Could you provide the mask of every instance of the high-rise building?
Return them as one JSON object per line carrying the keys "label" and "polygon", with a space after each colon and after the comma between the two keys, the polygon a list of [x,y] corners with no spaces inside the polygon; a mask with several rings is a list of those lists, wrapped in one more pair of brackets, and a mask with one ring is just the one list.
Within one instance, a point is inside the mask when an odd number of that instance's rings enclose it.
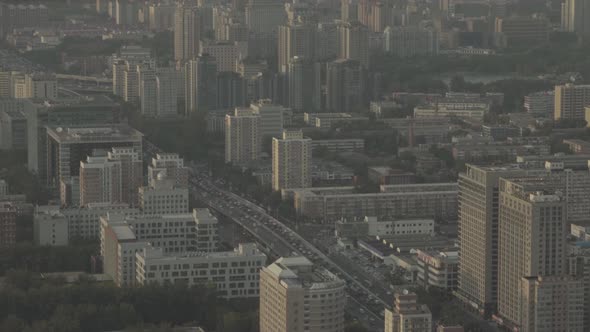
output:
{"label": "high-rise building", "polygon": [[141,113],[144,117],[149,117],[154,118],[158,116],[158,102],[156,73],[155,69],[144,66],[137,66],[136,70],[137,72],[137,77],[139,85],[139,97]]}
{"label": "high-rise building", "polygon": [[115,10],[114,16],[116,24],[121,25],[134,25],[138,23],[138,19],[139,1],[129,0],[114,0]]}
{"label": "high-rise building", "polygon": [[37,5],[33,4],[13,4],[4,2],[0,4],[0,36],[3,36],[11,32],[16,28],[41,28],[49,25],[49,19],[48,8],[42,4]]}
{"label": "high-rise building", "polygon": [[365,72],[359,61],[343,59],[338,59],[327,64],[326,75],[326,107],[329,111],[340,112],[357,112],[363,109],[366,102],[365,87]]}
{"label": "high-rise building", "polygon": [[272,145],[272,184],[273,190],[278,191],[284,189],[301,188],[311,187],[311,162],[312,158],[311,143],[311,139],[303,137],[302,131],[290,131],[284,130],[281,138],[273,138]]}
{"label": "high-rise building", "polygon": [[255,114],[251,109],[244,109],[236,108],[233,115],[226,115],[225,122],[225,162],[235,164],[244,164],[249,162],[259,160],[261,149],[261,134],[260,127],[261,119],[260,115]]}
{"label": "high-rise building", "polygon": [[80,205],[85,206],[90,203],[117,203],[121,202],[122,181],[121,174],[121,163],[115,160],[111,160],[106,156],[88,156],[86,160],[80,162],[80,168],[79,172],[80,180]]}
{"label": "high-rise building", "polygon": [[248,52],[247,47],[247,43],[241,42],[236,42],[222,41],[224,42],[205,43],[201,43],[201,54],[208,54],[213,57],[214,57],[217,65],[217,70],[220,72],[232,72],[236,71],[236,66],[239,61],[247,56]]}
{"label": "high-rise building", "polygon": [[133,148],[140,156],[142,153],[142,146],[143,134],[134,129],[124,125],[118,125],[109,127],[60,127],[52,126],[47,128],[47,157],[46,161],[48,178],[48,183],[57,186],[62,180],[67,182],[73,176],[78,176],[80,169],[80,163],[95,150],[109,150],[114,147]]}
{"label": "high-rise building", "polygon": [[204,114],[211,110],[217,109],[217,64],[215,58],[207,54],[202,54],[197,57],[187,62],[185,68],[185,77],[186,81],[185,86],[185,115],[188,116],[196,112]]}
{"label": "high-rise building", "polygon": [[337,58],[340,52],[339,36],[338,31],[338,23],[334,22],[322,22],[318,24],[316,37],[315,56],[317,60],[331,60]]}
{"label": "high-rise building", "polygon": [[564,85],[559,85],[555,86],[555,99],[554,120],[565,119],[585,120],[585,106],[590,106],[590,85],[582,85],[566,84]]}
{"label": "high-rise building", "polygon": [[178,115],[178,95],[177,82],[178,72],[173,68],[158,68],[156,76],[156,93],[157,117],[174,117]]}
{"label": "high-rise building", "polygon": [[314,100],[315,87],[316,83],[315,65],[311,60],[297,56],[292,58],[289,63],[288,80],[289,78],[289,107],[294,111],[309,111],[315,109]]}
{"label": "high-rise building", "polygon": [[4,202],[0,202],[0,248],[5,248],[10,247],[15,245],[17,240],[17,217],[18,215],[16,206],[9,203]]}
{"label": "high-rise building", "polygon": [[143,184],[143,168],[142,155],[137,151],[132,148],[114,147],[107,155],[110,160],[119,162],[121,165],[121,201],[128,204],[133,207],[138,206],[138,190]]}
{"label": "high-rise building", "polygon": [[393,54],[399,57],[410,57],[418,55],[436,55],[438,52],[438,36],[435,30],[429,29],[424,29],[417,27],[388,27],[384,29],[385,51]]}
{"label": "high-rise building", "polygon": [[260,275],[260,332],[293,332],[297,331],[324,332],[340,332],[344,330],[344,310],[346,302],[345,291],[345,283],[335,275],[321,267],[315,267],[306,257],[283,257],[261,270]]}
{"label": "high-rise building", "polygon": [[248,0],[245,12],[246,23],[251,32],[256,33],[271,34],[269,35],[275,34],[279,26],[286,22],[286,13],[282,2],[270,0]]}
{"label": "high-rise building", "polygon": [[167,178],[164,174],[159,174],[156,179],[151,182],[149,186],[140,187],[138,193],[140,211],[144,214],[151,215],[181,214],[186,212],[189,208],[189,197],[188,188],[177,186],[173,179]]}
{"label": "high-rise building", "polygon": [[162,31],[174,28],[175,24],[175,16],[176,8],[174,4],[168,3],[161,3],[153,3],[149,4],[148,11],[148,26],[150,30],[157,31]]}
{"label": "high-rise building", "polygon": [[341,20],[344,22],[350,22],[357,21],[358,19],[358,7],[359,5],[358,0],[341,0]]}
{"label": "high-rise building", "polygon": [[[549,277],[564,277],[566,272],[566,239],[567,229],[565,200],[557,193],[549,191],[532,191],[527,185],[527,178],[500,179],[498,218],[498,314],[508,327],[526,331],[543,331],[568,330],[581,331],[581,329],[570,329],[569,325],[575,326],[582,323],[582,315],[578,322],[559,319],[567,315],[568,304],[555,301],[556,297],[549,300],[542,295],[555,295],[558,291],[557,286],[566,290],[568,280],[543,279]],[[547,319],[552,321],[551,325],[557,329],[546,326],[530,326],[535,320],[541,322]],[[538,312],[548,318],[526,315],[540,309],[548,310]],[[536,298],[531,292],[538,292]],[[533,280],[542,275],[542,279]],[[554,304],[549,306],[547,301]],[[532,187],[536,187],[535,182]]]}
{"label": "high-rise building", "polygon": [[523,175],[524,171],[515,168],[503,167],[480,167],[472,165],[466,165],[466,171],[459,176],[459,206],[458,213],[460,257],[459,262],[459,284],[457,293],[460,299],[472,305],[484,314],[488,315],[494,312],[497,299],[498,243],[498,232],[499,178],[504,177]]}
{"label": "high-rise building", "polygon": [[289,69],[289,62],[294,57],[302,57],[310,60],[314,59],[316,42],[316,26],[309,23],[299,22],[295,22],[290,24],[281,26],[279,27],[278,48],[278,64],[279,72],[287,73]]}
{"label": "high-rise building", "polygon": [[565,0],[561,6],[562,15],[561,20],[562,30],[570,32],[574,32],[583,38],[586,39],[590,38],[590,0]]}
{"label": "high-rise building", "polygon": [[366,69],[369,67],[369,29],[357,21],[355,22],[343,23],[338,28],[340,48],[339,58],[359,61],[362,66]]}
{"label": "high-rise building", "polygon": [[[135,95],[139,95],[139,79],[134,79],[137,73],[137,66],[141,65],[148,68],[155,68],[155,61],[151,56],[150,50],[137,46],[131,45],[133,46],[124,46],[120,49],[118,54],[114,54],[112,58],[112,68],[113,90],[113,94],[125,98],[127,93],[132,99]],[[130,77],[126,76],[128,71],[130,71]]]}
{"label": "high-rise building", "polygon": [[502,47],[512,47],[520,45],[536,45],[547,41],[549,37],[549,22],[546,18],[530,17],[510,17],[508,18],[496,18],[495,23],[495,33],[494,37],[497,46]]}
{"label": "high-rise building", "polygon": [[220,110],[246,106],[247,88],[247,81],[236,72],[219,72],[217,76],[217,106]]}
{"label": "high-rise building", "polygon": [[176,61],[187,61],[192,59],[198,55],[199,53],[201,34],[201,22],[199,10],[196,6],[191,6],[182,4],[178,4],[175,14],[174,23],[174,57]]}
{"label": "high-rise building", "polygon": [[426,305],[420,304],[418,303],[416,294],[407,290],[405,290],[400,293],[396,293],[395,298],[393,309],[385,308],[385,332],[432,332],[432,316],[430,311]]}
{"label": "high-rise building", "polygon": [[0,110],[0,150],[27,150],[27,122],[23,113],[18,110]]}
{"label": "high-rise building", "polygon": [[250,107],[254,112],[256,114],[260,116],[260,131],[262,138],[271,136],[274,137],[278,137],[282,134],[283,130],[283,117],[284,109],[281,105],[273,104],[271,100],[267,99],[261,99],[256,102],[251,104]]}

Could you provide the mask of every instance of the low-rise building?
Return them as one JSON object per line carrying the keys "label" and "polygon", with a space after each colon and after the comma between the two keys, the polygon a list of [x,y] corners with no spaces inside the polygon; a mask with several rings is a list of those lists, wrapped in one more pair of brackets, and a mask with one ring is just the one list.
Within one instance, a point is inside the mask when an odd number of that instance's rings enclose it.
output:
{"label": "low-rise building", "polygon": [[312,151],[323,148],[331,152],[352,152],[363,151],[365,143],[363,139],[325,139],[323,140],[312,140]]}
{"label": "low-rise building", "polygon": [[590,154],[590,142],[578,139],[565,139],[564,138],[563,143],[569,146],[570,151],[574,153],[575,154]]}
{"label": "low-rise building", "polygon": [[415,293],[404,290],[400,293],[396,293],[395,297],[393,309],[385,308],[385,332],[432,332],[432,316],[430,311],[426,305],[419,304]]}
{"label": "low-rise building", "polygon": [[385,217],[372,217],[366,216],[364,222],[368,224],[368,235],[371,236],[405,235],[416,234],[425,234],[434,235],[434,220],[430,219],[392,219]]}
{"label": "low-rise building", "polygon": [[260,269],[266,264],[266,256],[259,250],[254,243],[240,244],[234,251],[220,252],[186,252],[173,255],[165,254],[163,248],[155,248],[148,246],[136,254],[137,268],[136,273],[136,281],[138,285],[147,285],[151,283],[168,283],[173,284],[182,283],[188,285],[214,284],[220,296],[226,298],[246,298],[259,296],[259,277]]}
{"label": "low-rise building", "polygon": [[34,223],[34,240],[35,244],[43,246],[63,246],[69,243],[68,221],[65,215],[58,210],[60,209],[55,209],[50,206],[45,206],[43,207],[37,207],[35,212]]}
{"label": "low-rise building", "polygon": [[435,287],[450,291],[458,288],[458,274],[459,260],[458,251],[456,250],[434,251],[427,251],[417,250],[416,257],[420,269],[418,271],[418,280],[424,287]]}
{"label": "low-rise building", "polygon": [[368,174],[369,180],[380,185],[391,185],[410,184],[415,182],[415,174],[413,173],[397,169],[393,169],[390,167],[368,167]]}

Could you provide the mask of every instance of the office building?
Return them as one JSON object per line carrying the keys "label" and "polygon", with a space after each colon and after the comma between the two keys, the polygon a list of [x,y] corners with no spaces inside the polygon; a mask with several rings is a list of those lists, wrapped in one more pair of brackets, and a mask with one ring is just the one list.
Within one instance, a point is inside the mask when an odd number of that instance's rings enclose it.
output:
{"label": "office building", "polygon": [[339,58],[358,61],[362,66],[363,68],[368,69],[369,65],[369,31],[367,27],[357,22],[342,23],[338,28],[340,48]]}
{"label": "office building", "polygon": [[590,105],[590,85],[582,85],[566,84],[564,85],[559,85],[555,86],[555,97],[554,120],[565,119],[585,120],[585,107]]}
{"label": "office building", "polygon": [[246,24],[251,32],[258,34],[266,34],[273,35],[278,31],[278,27],[286,22],[286,12],[283,3],[271,0],[248,0],[245,10],[245,18]]}
{"label": "office building", "polygon": [[328,111],[337,112],[357,112],[364,109],[366,96],[365,95],[365,72],[360,62],[355,60],[340,59],[328,63],[326,73],[326,107]]}
{"label": "office building", "polygon": [[480,312],[487,315],[494,312],[497,299],[498,275],[498,230],[499,178],[523,175],[524,171],[517,168],[503,167],[480,167],[472,165],[466,165],[466,172],[459,174],[459,200],[458,204],[459,242],[460,251],[458,297],[463,301],[470,304]]}
{"label": "office building", "polygon": [[260,116],[253,113],[251,109],[236,109],[233,115],[226,115],[225,120],[225,162],[239,165],[258,160],[261,152],[261,133],[260,128],[261,120]]}
{"label": "office building", "polygon": [[58,96],[58,88],[57,79],[55,74],[39,73],[34,73],[30,74],[25,74],[25,88],[26,90],[24,98],[43,99],[55,100]]}
{"label": "office building", "polygon": [[288,131],[284,130],[282,138],[273,138],[272,145],[272,184],[273,190],[278,191],[283,189],[300,188],[311,187],[311,178],[310,171],[312,155],[311,146],[311,139],[303,137],[302,131]]}
{"label": "office building", "polygon": [[410,57],[418,55],[436,55],[438,52],[438,36],[435,30],[429,29],[424,29],[417,27],[388,27],[384,29],[385,51],[399,57]]}
{"label": "office building", "polygon": [[585,40],[590,39],[590,1],[586,0],[566,0],[561,5],[561,24],[562,30],[569,32],[574,32]]}
{"label": "office building", "polygon": [[108,150],[115,147],[132,148],[136,151],[138,155],[142,154],[142,146],[143,134],[125,125],[120,125],[109,127],[83,127],[79,128],[71,127],[47,127],[47,145],[48,151],[46,160],[47,164],[48,183],[58,186],[61,180],[67,181],[73,176],[79,176],[80,163],[96,149]]}
{"label": "office building", "polygon": [[147,171],[148,179],[148,185],[153,186],[159,175],[172,180],[175,186],[183,188],[188,187],[189,173],[189,168],[184,166],[184,159],[177,154],[173,153],[158,153],[155,158],[152,158],[152,163],[148,167]]}
{"label": "office building", "polygon": [[543,92],[538,92],[527,95],[524,98],[524,107],[527,112],[536,118],[546,118],[550,119],[554,117],[555,103],[555,91],[545,91]]}
{"label": "office building", "polygon": [[548,41],[549,37],[549,22],[546,18],[538,17],[517,17],[501,18],[497,17],[495,21],[495,42],[498,47],[512,47],[526,45],[537,45]]}
{"label": "office building", "polygon": [[108,98],[103,96],[84,96],[86,97],[67,98],[54,101],[46,101],[42,103],[34,103],[27,100],[22,102],[23,112],[27,121],[27,147],[28,157],[27,166],[30,171],[36,173],[40,180],[44,182],[48,179],[47,168],[47,126],[65,127],[70,126],[88,126],[99,125],[112,126],[119,122],[119,117],[120,105]]}
{"label": "office building", "polygon": [[316,26],[310,23],[298,22],[287,24],[279,27],[278,42],[278,64],[279,72],[284,73],[289,73],[289,63],[293,57],[301,57],[309,60],[313,60],[315,55],[316,37]]}
{"label": "office building", "polygon": [[129,0],[113,0],[115,8],[114,9],[114,18],[117,25],[123,25],[130,26],[138,24],[138,19],[139,1]]}
{"label": "office building", "polygon": [[316,43],[315,56],[316,60],[320,61],[324,61],[334,59],[339,56],[340,48],[338,30],[338,22],[320,22],[317,26],[316,39]]}
{"label": "office building", "polygon": [[283,257],[261,270],[260,275],[260,332],[308,331],[313,332],[340,332],[344,330],[344,311],[346,302],[345,291],[345,282],[324,268],[318,267],[304,257]]}
{"label": "office building", "polygon": [[174,21],[174,59],[181,62],[191,60],[199,54],[201,34],[201,21],[199,9],[195,6],[179,4],[176,9]]}
{"label": "office building", "polygon": [[260,129],[262,137],[280,137],[283,131],[284,115],[284,109],[281,105],[275,104],[269,99],[262,99],[251,104],[250,107],[254,112],[256,114],[260,116]]}
{"label": "office building", "polygon": [[177,85],[177,80],[179,73],[173,68],[158,68],[155,79],[155,86],[157,114],[155,115],[159,118],[167,118],[176,117],[178,114],[178,98],[179,100]]}
{"label": "office building", "polygon": [[185,106],[186,104],[185,116],[189,116],[194,112],[205,114],[209,111],[217,109],[217,65],[216,60],[213,56],[206,54],[202,54],[197,57],[188,61],[185,67]]}
{"label": "office building", "polygon": [[430,311],[426,305],[419,304],[416,294],[407,290],[404,290],[400,293],[396,293],[395,297],[393,309],[385,308],[385,332],[428,332],[432,331],[432,316]]}

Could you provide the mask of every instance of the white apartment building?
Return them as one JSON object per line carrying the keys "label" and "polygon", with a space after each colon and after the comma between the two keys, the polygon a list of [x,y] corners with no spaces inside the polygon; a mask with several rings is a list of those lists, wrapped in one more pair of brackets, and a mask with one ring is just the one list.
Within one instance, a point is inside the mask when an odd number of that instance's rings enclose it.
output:
{"label": "white apartment building", "polygon": [[165,254],[163,249],[149,246],[136,254],[136,281],[138,285],[146,285],[152,283],[182,283],[189,285],[207,284],[211,283],[215,285],[218,293],[225,298],[246,298],[259,296],[259,271],[266,263],[266,256],[258,250],[255,244],[251,243],[241,244],[234,251],[220,252],[188,252],[173,256]]}
{"label": "white apartment building", "polygon": [[37,207],[34,220],[34,240],[36,245],[62,246],[68,244],[68,222],[65,216],[57,209],[53,209],[47,206],[45,207]]}
{"label": "white apartment building", "polygon": [[273,138],[272,145],[272,184],[273,190],[278,191],[283,189],[298,188],[305,188],[311,186],[311,171],[310,173],[312,155],[311,146],[311,139],[303,137],[302,131],[284,131],[281,139]]}
{"label": "white apartment building", "polygon": [[260,275],[260,332],[300,332],[304,331],[315,332],[342,332],[344,328],[344,311],[346,303],[345,290],[346,286],[345,282],[330,272],[323,268],[315,266],[306,257],[283,257],[261,270]]}
{"label": "white apartment building", "polygon": [[122,170],[121,161],[111,160],[106,156],[88,156],[86,161],[80,161],[80,205],[84,206],[90,203],[117,203],[121,202],[122,192]]}

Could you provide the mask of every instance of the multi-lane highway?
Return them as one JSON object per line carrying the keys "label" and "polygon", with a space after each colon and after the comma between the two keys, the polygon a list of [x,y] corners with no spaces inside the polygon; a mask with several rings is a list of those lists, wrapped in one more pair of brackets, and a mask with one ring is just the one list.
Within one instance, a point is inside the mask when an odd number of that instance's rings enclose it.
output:
{"label": "multi-lane highway", "polygon": [[385,304],[380,295],[375,293],[357,277],[345,268],[344,269],[312,244],[285,225],[266,213],[264,209],[249,201],[233,193],[223,189],[207,176],[195,170],[191,178],[191,191],[195,198],[205,203],[212,209],[237,223],[254,236],[264,247],[280,256],[302,255],[314,262],[332,271],[347,282],[349,295],[348,300],[347,312],[362,323],[372,331],[383,331],[383,318],[379,315]]}

